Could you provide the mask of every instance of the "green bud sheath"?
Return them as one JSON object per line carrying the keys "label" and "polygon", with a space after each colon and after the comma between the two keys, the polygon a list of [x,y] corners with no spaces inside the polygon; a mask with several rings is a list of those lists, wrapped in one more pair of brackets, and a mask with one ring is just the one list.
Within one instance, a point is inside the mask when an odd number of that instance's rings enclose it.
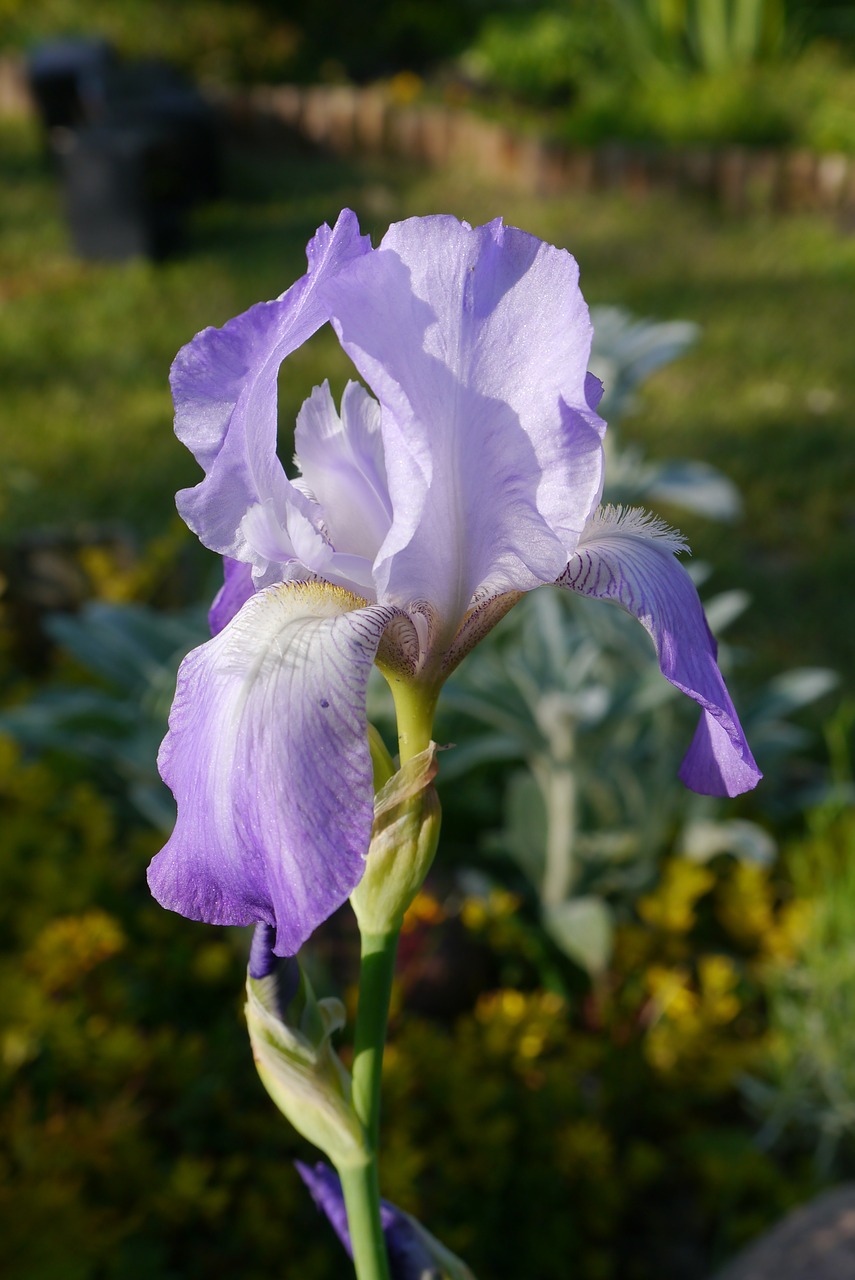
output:
{"label": "green bud sheath", "polygon": [[375,793],[380,791],[383,786],[396,772],[394,763],[381,735],[375,726],[369,722],[367,727],[369,748],[372,762],[374,789]]}
{"label": "green bud sheath", "polygon": [[344,1024],[344,1007],[335,998],[317,1001],[306,976],[301,969],[299,987],[282,1009],[280,973],[276,970],[264,978],[247,978],[246,1018],[255,1062],[261,1081],[280,1111],[300,1134],[322,1150],[339,1169],[364,1165],[368,1159],[363,1128],[351,1105],[351,1080],[332,1047],[330,1036]]}
{"label": "green bud sheath", "polygon": [[432,741],[427,749],[414,756],[380,788],[375,798],[374,822],[364,876],[350,897],[362,935],[385,935],[399,931],[404,914],[421,887],[435,855],[440,831],[441,809],[433,783],[437,770],[437,746]]}

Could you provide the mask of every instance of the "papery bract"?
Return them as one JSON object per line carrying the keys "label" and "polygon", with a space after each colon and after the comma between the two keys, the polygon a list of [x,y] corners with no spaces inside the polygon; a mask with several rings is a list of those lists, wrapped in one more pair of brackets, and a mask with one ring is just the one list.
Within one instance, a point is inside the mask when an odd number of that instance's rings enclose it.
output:
{"label": "papery bract", "polygon": [[[199,485],[178,495],[179,510],[203,543],[226,558],[225,584],[212,609],[213,638],[183,663],[160,768],[179,801],[176,831],[149,871],[157,900],[195,919],[237,924],[261,919],[276,930],[276,953],[290,954],[359,883],[371,836],[373,791],[365,709],[367,675],[374,660],[430,703],[453,667],[526,591],[548,583],[618,604],[636,616],[653,638],[663,675],[702,707],[701,723],[681,769],[683,781],[703,793],[736,795],[760,778],[716,663],[715,650],[694,586],[675,557],[681,540],[641,513],[601,510],[604,424],[595,411],[602,388],[587,371],[591,329],[573,257],[499,221],[474,229],[449,217],[414,219],[395,225],[373,251],[347,212],[310,242],[308,272],[286,294],[194,339],[177,357],[173,371],[177,431],[206,472]],[[289,482],[276,456],[277,375],[282,360],[327,321],[373,393],[348,383],[338,412],[327,385],[317,388],[303,406],[295,429],[299,478]]]}
{"label": "papery bract", "polygon": [[332,1048],[331,1035],[345,1024],[344,1006],[334,998],[316,1000],[312,986],[296,957],[278,958],[272,954],[272,927],[259,923],[254,932],[246,983],[246,1019],[258,1075],[270,1096],[298,1132],[326,1153],[341,1168],[363,1165],[368,1157],[364,1130],[351,1104],[351,1079]]}

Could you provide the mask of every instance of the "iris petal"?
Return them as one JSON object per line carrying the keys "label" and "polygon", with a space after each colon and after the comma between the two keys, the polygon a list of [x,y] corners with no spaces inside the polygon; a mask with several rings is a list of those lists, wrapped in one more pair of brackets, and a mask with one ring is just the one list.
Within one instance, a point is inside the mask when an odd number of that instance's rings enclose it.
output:
{"label": "iris petal", "polygon": [[228,558],[223,559],[223,571],[224,581],[209,610],[208,620],[212,636],[216,636],[233,619],[255,590],[250,566]]}
{"label": "iris petal", "polygon": [[176,412],[175,431],[207,473],[202,483],[177,495],[177,506],[184,520],[206,546],[220,554],[259,565],[240,527],[246,512],[256,505],[272,502],[283,525],[285,512],[296,498],[276,455],[277,423],[277,379],[280,363],[329,319],[321,288],[347,263],[371,250],[367,237],[360,237],[355,215],[345,210],[332,230],[323,225],[308,246],[309,271],[277,300],[257,304],[219,329],[206,328],[179,352],[172,366],[171,383]]}
{"label": "iris petal", "polygon": [[430,217],[394,225],[371,258],[352,262],[326,289],[333,321],[344,347],[381,402],[385,456],[394,520],[375,567],[378,597],[404,607],[416,600],[429,601],[448,627],[457,627],[474,594],[529,589],[558,576],[600,495],[602,481],[602,424],[586,396],[586,365],[592,336],[587,310],[578,288],[578,269],[570,255],[499,222],[475,230],[448,217]]}
{"label": "iris petal", "polygon": [[219,635],[185,658],[158,767],[178,802],[178,820],[169,842],[150,864],[149,885],[162,906],[210,923],[242,925],[262,920],[276,929],[276,954],[293,954],[318,924],[344,902],[361,877],[373,820],[373,787],[365,706],[366,684],[380,638],[394,611],[365,603],[327,584],[290,583],[258,591]]}
{"label": "iris petal", "polygon": [[695,586],[673,553],[683,547],[680,539],[642,513],[606,508],[592,519],[576,553],[558,583],[593,598],[615,602],[639,620],[653,639],[663,676],[702,706],[702,720],[679,774],[686,785],[703,794],[735,796],[756,786],[762,776],[754,761],[716,661],[716,643],[708,627]]}
{"label": "iris petal", "polygon": [[371,566],[390,526],[392,517],[380,430],[380,407],[359,383],[348,382],[342,398],[341,418],[336,410],[326,381],[304,404],[298,417],[295,435],[296,461],[300,468],[303,483],[322,509],[330,541],[337,550],[363,556]]}

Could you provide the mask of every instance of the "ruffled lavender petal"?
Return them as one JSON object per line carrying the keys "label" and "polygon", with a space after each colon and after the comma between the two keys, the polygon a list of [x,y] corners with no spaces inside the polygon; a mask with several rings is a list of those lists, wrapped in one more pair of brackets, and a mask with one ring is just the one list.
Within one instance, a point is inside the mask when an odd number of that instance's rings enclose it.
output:
{"label": "ruffled lavender petal", "polygon": [[392,516],[380,429],[380,407],[359,383],[348,382],[342,397],[340,417],[336,410],[327,382],[313,392],[300,411],[295,432],[296,459],[301,471],[301,482],[318,502],[325,515],[325,522],[331,543],[365,558],[369,571],[391,524]]}
{"label": "ruffled lavender petal", "polygon": [[607,508],[592,520],[559,583],[584,595],[619,604],[640,621],[653,639],[663,676],[702,706],[702,719],[680,771],[681,780],[690,788],[703,794],[735,796],[756,786],[762,776],[754,760],[716,661],[716,647],[693,582],[673,554],[683,546],[677,537],[637,511],[622,512]]}
{"label": "ruffled lavender petal", "polygon": [[158,759],[161,773],[177,799],[178,815],[171,839],[149,866],[149,885],[161,905],[191,918],[219,924],[246,925],[260,920],[276,928],[276,954],[293,954],[317,926],[345,901],[361,877],[373,819],[373,787],[365,705],[366,684],[380,638],[394,611],[376,606],[360,608],[360,600],[326,584],[289,583],[257,592],[219,635],[187,656],[181,668],[167,736]]}
{"label": "ruffled lavender petal", "polygon": [[[381,1203],[381,1221],[387,1249],[392,1280],[421,1280],[426,1275],[436,1274],[436,1261],[424,1245],[410,1218],[384,1199]],[[301,1162],[295,1162],[295,1166],[318,1207],[326,1216],[347,1253],[352,1258],[352,1251],[345,1207],[340,1179],[333,1169],[321,1162],[311,1167]]]}
{"label": "ruffled lavender petal", "polygon": [[253,562],[253,552],[242,529],[243,516],[257,504],[271,503],[282,521],[291,505],[302,511],[276,455],[277,423],[277,379],[280,362],[310,337],[329,318],[321,290],[347,263],[371,250],[368,237],[360,237],[355,215],[345,210],[332,230],[324,224],[307,247],[308,272],[279,299],[257,304],[219,329],[206,328],[181,350],[172,365],[171,382],[175,407],[175,430],[207,474],[198,486],[178,493],[177,506],[184,520],[208,548],[233,558]]}
{"label": "ruffled lavender petal", "polygon": [[236,616],[240,609],[254,593],[255,587],[253,583],[251,566],[225,557],[223,563],[224,582],[213,602],[208,614],[208,621],[212,636],[216,636]]}
{"label": "ruffled lavender petal", "polygon": [[393,225],[375,254],[353,262],[325,288],[334,324],[344,347],[381,402],[386,467],[394,519],[374,569],[379,599],[405,606],[414,600],[427,600],[450,625],[458,622],[476,591],[498,593],[555,580],[571,554],[602,489],[602,423],[595,413],[596,387],[585,375],[592,329],[578,285],[578,270],[571,256],[499,221],[474,229],[450,217],[428,217]]}

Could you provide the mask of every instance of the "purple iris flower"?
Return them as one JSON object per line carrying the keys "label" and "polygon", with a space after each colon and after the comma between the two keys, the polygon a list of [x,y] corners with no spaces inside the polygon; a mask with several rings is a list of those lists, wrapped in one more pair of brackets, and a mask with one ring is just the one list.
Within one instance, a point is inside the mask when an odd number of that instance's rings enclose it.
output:
{"label": "purple iris flower", "polygon": [[[618,604],[636,616],[652,637],[664,676],[701,706],[701,721],[680,772],[684,783],[705,794],[736,795],[755,786],[760,777],[716,663],[715,646],[692,582],[676,558],[681,539],[643,513],[602,508],[604,423],[596,412],[602,386],[587,370],[592,331],[573,257],[499,221],[474,229],[447,216],[416,218],[392,226],[374,250],[348,211],[309,242],[307,273],[277,300],[256,305],[221,328],[204,330],[178,354],[171,373],[178,435],[206,472],[200,484],[177,495],[180,514],[205,545],[225,558],[225,584],[211,611],[213,638],[184,659],[159,765],[179,805],[174,833],[149,870],[151,890],[163,905],[194,919],[240,926],[261,920],[275,929],[277,955],[293,954],[316,926],[345,901],[361,878],[372,826],[373,792],[365,706],[366,684],[375,658],[400,677],[434,689],[523,592],[548,583]],[[337,409],[327,384],[313,390],[295,425],[298,479],[289,481],[276,455],[277,379],[282,361],[328,321],[367,387],[350,381]]]}

